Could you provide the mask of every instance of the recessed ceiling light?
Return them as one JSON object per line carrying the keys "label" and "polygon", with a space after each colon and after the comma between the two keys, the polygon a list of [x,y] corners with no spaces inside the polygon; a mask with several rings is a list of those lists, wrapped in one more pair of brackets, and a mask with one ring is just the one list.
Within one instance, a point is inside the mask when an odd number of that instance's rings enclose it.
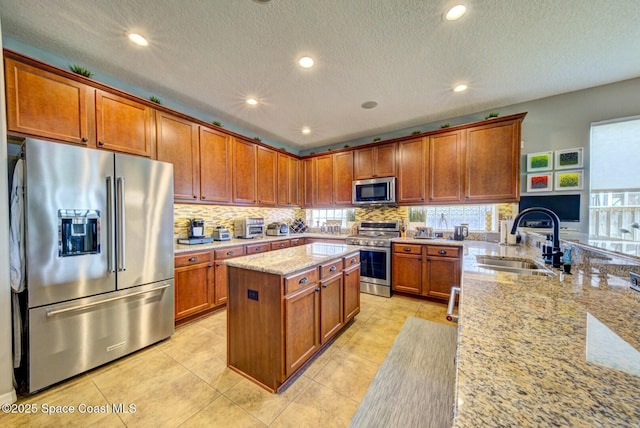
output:
{"label": "recessed ceiling light", "polygon": [[445,19],[449,21],[453,21],[458,19],[462,17],[466,12],[466,7],[463,5],[456,5],[447,11],[445,15]]}
{"label": "recessed ceiling light", "polygon": [[362,103],[361,107],[364,109],[372,109],[376,107],[377,107],[378,103],[375,101],[368,101],[363,103]]}
{"label": "recessed ceiling light", "polygon": [[128,36],[129,40],[136,44],[136,45],[143,46],[148,46],[148,42],[145,37],[139,34],[135,33],[129,33]]}
{"label": "recessed ceiling light", "polygon": [[456,86],[453,89],[454,92],[462,92],[466,90],[467,90],[468,86],[464,84],[460,84]]}
{"label": "recessed ceiling light", "polygon": [[303,127],[302,129],[302,133],[305,135],[307,135],[311,133],[311,129],[308,127]]}
{"label": "recessed ceiling light", "polygon": [[254,106],[258,104],[258,100],[254,98],[248,98],[247,100],[246,98],[246,103],[252,106]]}
{"label": "recessed ceiling light", "polygon": [[314,66],[314,62],[313,58],[306,56],[305,57],[301,57],[298,62],[299,65],[304,68],[310,68]]}

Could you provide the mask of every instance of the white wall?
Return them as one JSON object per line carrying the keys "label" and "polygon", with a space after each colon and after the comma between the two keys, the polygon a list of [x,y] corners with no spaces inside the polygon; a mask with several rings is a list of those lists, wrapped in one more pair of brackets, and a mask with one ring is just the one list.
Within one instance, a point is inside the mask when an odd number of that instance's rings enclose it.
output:
{"label": "white wall", "polygon": [[[11,309],[11,292],[9,278],[9,263],[8,244],[9,240],[8,175],[7,140],[4,82],[4,67],[0,67],[0,114],[0,403],[11,403],[16,401],[16,395],[13,384]],[[0,39],[0,52],[2,48],[2,43]]]}

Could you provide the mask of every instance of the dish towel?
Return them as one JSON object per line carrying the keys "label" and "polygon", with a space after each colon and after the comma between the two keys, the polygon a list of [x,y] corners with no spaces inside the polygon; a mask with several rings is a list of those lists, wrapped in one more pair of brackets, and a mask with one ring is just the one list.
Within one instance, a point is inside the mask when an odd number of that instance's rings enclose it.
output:
{"label": "dish towel", "polygon": [[22,322],[18,294],[25,290],[25,259],[24,236],[24,188],[23,184],[24,174],[24,160],[19,159],[16,164],[13,175],[13,179],[11,193],[10,216],[10,282],[12,290],[13,336],[13,344],[14,368],[19,368],[22,356],[21,352],[22,348]]}

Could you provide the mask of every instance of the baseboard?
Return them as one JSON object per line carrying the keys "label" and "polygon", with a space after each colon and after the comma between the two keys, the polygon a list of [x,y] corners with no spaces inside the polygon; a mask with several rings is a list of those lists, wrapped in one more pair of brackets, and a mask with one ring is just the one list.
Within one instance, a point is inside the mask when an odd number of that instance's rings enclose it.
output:
{"label": "baseboard", "polygon": [[16,402],[17,400],[17,396],[15,390],[16,389],[10,389],[12,390],[1,395],[0,396],[0,404],[11,404]]}

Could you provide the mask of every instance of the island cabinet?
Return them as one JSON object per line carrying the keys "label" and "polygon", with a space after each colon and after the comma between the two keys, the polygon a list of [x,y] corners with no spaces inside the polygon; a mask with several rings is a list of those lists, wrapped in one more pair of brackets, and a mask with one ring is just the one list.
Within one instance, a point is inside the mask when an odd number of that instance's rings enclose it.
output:
{"label": "island cabinet", "polygon": [[175,302],[174,306],[176,323],[180,323],[180,321],[191,316],[202,313],[215,305],[214,275],[213,262],[213,255],[212,251],[203,251],[199,252],[192,252],[181,254],[176,256],[174,261],[175,265]]}
{"label": "island cabinet", "polygon": [[391,177],[396,176],[396,156],[397,144],[393,143],[373,146],[361,149],[354,150],[354,180],[368,179],[382,177]]}
{"label": "island cabinet", "polygon": [[246,249],[244,245],[239,245],[214,251],[215,259],[215,301],[216,305],[226,304],[227,300],[227,290],[228,284],[227,267],[224,263],[224,260],[245,255],[246,253]]}
{"label": "island cabinet", "polygon": [[94,89],[82,83],[48,71],[5,57],[5,70],[7,118],[7,126],[10,134],[43,137],[60,141],[95,147],[95,130]]}
{"label": "island cabinet", "polygon": [[393,243],[392,250],[392,290],[441,299],[449,299],[451,286],[459,286],[462,272],[462,251],[460,246],[414,244],[410,243]]}
{"label": "island cabinet", "polygon": [[303,247],[286,248],[277,252],[278,258],[267,254],[259,254],[228,260],[229,293],[227,305],[228,325],[228,366],[272,392],[276,392],[313,356],[330,343],[335,336],[359,312],[359,297],[354,296],[356,271],[359,267],[359,251],[356,247],[344,245],[310,244]]}

